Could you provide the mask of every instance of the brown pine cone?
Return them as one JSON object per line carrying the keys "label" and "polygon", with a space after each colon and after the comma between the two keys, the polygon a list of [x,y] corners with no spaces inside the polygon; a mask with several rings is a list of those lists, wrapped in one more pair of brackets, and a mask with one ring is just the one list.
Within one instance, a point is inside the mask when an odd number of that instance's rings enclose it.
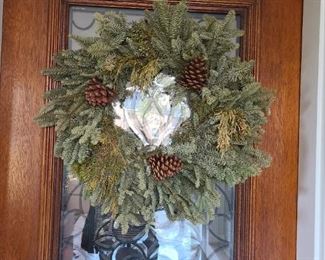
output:
{"label": "brown pine cone", "polygon": [[92,106],[106,106],[106,105],[111,103],[115,100],[117,95],[115,91],[112,89],[106,88],[98,78],[94,78],[89,82],[88,86],[85,91],[85,97],[88,103]]}
{"label": "brown pine cone", "polygon": [[147,160],[149,165],[150,165],[152,172],[153,175],[156,180],[161,181],[174,176],[180,172],[182,168],[182,162],[179,158],[174,155],[170,156],[165,154],[166,155],[154,155],[150,156]]}
{"label": "brown pine cone", "polygon": [[185,66],[185,67],[182,74],[178,80],[178,83],[184,87],[187,88],[191,89],[195,91],[200,92],[205,85],[207,84],[208,74],[208,69],[206,61],[202,57],[198,57],[193,59]]}

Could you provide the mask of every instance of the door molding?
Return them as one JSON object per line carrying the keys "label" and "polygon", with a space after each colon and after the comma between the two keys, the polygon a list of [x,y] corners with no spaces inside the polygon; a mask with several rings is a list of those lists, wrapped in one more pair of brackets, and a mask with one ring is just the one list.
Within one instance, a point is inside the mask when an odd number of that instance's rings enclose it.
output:
{"label": "door molding", "polygon": [[[45,128],[43,131],[43,155],[41,172],[40,197],[40,213],[41,217],[40,221],[39,236],[38,259],[59,259],[60,231],[61,206],[63,171],[63,162],[54,156],[54,148],[56,136],[54,128]],[[53,57],[57,52],[65,47],[65,35],[64,31],[65,25],[65,20],[68,15],[67,5],[62,0],[49,0],[48,19],[47,48],[47,54],[46,67],[50,67],[53,63]],[[56,83],[48,77],[46,77],[46,82],[44,88],[44,92],[58,87],[58,84]]]}
{"label": "door molding", "polygon": [[[52,128],[44,131],[43,165],[41,179],[41,211],[42,219],[39,237],[40,237],[40,244],[39,255],[44,259],[56,259],[59,248],[60,213],[62,185],[62,176],[63,170],[62,161],[54,158],[53,152],[55,141],[55,133]],[[260,1],[254,0],[233,1],[215,0],[213,1],[189,1],[189,9],[194,12],[213,13],[226,13],[233,8],[241,17],[241,27],[245,29],[245,35],[241,40],[240,56],[244,59],[249,60],[256,60],[255,74],[258,79],[259,50],[260,22]],[[71,6],[87,6],[117,8],[144,9],[152,9],[152,1],[138,1],[126,0],[122,1],[106,0],[72,0],[58,1],[52,0],[49,12],[49,18],[48,51],[49,56],[47,66],[51,65],[53,55],[59,50],[67,46],[67,41],[69,24],[69,10]],[[251,178],[246,183],[236,187],[236,193],[235,210],[236,214],[235,221],[235,237],[234,241],[235,259],[255,259],[254,254],[255,242],[255,196],[256,178]],[[47,78],[46,90],[58,87],[53,81]],[[176,4],[179,1],[169,1]]]}

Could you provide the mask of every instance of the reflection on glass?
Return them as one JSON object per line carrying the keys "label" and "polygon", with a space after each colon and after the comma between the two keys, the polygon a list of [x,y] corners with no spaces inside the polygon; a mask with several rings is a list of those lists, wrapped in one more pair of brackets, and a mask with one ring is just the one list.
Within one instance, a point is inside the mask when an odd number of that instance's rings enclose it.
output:
{"label": "reflection on glass", "polygon": [[[114,227],[114,222],[109,215],[101,215],[99,208],[91,207],[89,201],[84,198],[82,185],[65,170],[64,175],[64,181],[61,228],[61,260],[85,260],[98,259],[137,260],[153,259],[164,260],[229,260],[233,258],[234,208],[234,189],[221,184],[217,188],[222,196],[222,206],[216,210],[216,219],[207,225],[194,225],[188,221],[170,222],[163,210],[157,211],[155,226],[148,231],[143,226],[131,228],[126,235],[122,235],[120,230]],[[108,9],[85,7],[73,7],[70,11],[70,34],[84,36],[95,36],[95,25],[94,16],[96,12],[104,12]],[[143,16],[143,11],[125,9],[121,10],[115,9],[115,11],[124,13],[130,22],[139,19]],[[69,40],[69,48],[78,49],[78,44],[73,40]],[[196,18],[200,18],[201,14],[193,14]]]}

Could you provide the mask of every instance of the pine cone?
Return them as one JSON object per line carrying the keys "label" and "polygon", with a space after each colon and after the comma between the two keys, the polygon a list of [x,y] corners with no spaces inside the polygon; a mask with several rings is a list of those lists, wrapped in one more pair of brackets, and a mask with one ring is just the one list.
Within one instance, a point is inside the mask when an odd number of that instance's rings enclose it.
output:
{"label": "pine cone", "polygon": [[110,103],[112,103],[115,99],[117,95],[115,91],[112,89],[106,88],[98,78],[93,78],[89,83],[89,84],[85,91],[85,97],[88,103],[93,106],[105,106]]}
{"label": "pine cone", "polygon": [[174,176],[180,172],[182,168],[182,163],[180,159],[174,155],[170,156],[166,155],[153,155],[148,158],[148,162],[150,166],[155,179],[159,181],[161,181],[167,178],[173,177]]}
{"label": "pine cone", "polygon": [[203,87],[207,84],[208,74],[208,70],[206,61],[202,57],[199,57],[192,59],[185,67],[182,74],[177,82],[184,87],[191,89],[195,91],[200,92]]}

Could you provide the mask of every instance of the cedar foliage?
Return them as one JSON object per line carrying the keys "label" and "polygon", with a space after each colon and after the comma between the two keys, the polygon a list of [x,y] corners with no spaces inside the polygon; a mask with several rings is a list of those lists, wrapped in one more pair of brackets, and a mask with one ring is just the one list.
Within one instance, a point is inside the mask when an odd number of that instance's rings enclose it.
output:
{"label": "cedar foliage", "polygon": [[[64,50],[56,56],[54,66],[43,73],[62,85],[44,94],[48,102],[35,120],[43,127],[56,126],[57,138],[55,152],[85,184],[86,194],[94,205],[101,205],[104,212],[113,214],[116,218],[116,222],[122,226],[123,232],[127,231],[129,225],[139,225],[144,220],[149,224],[153,221],[154,213],[157,208],[164,208],[170,220],[188,219],[194,223],[206,223],[214,217],[215,207],[219,206],[219,194],[216,189],[216,183],[221,182],[233,185],[243,182],[249,177],[259,174],[270,162],[270,157],[256,146],[262,136],[273,95],[256,81],[252,74],[253,62],[242,61],[237,57],[232,57],[230,53],[238,47],[232,39],[242,36],[243,32],[234,27],[235,13],[231,11],[222,21],[210,16],[205,16],[202,21],[198,22],[191,18],[184,2],[171,6],[162,0],[154,3],[154,11],[146,12],[144,20],[129,25],[121,14],[109,13],[96,16],[98,26],[97,37],[86,38],[74,37],[82,46],[80,50]],[[96,77],[102,81],[104,86],[115,91],[121,103],[130,93],[126,86],[128,82],[143,89],[147,88],[152,79],[160,72],[179,77],[188,62],[200,56],[206,60],[209,70],[207,83],[199,93],[176,84],[167,89],[172,96],[173,104],[186,99],[192,110],[191,118],[184,123],[172,137],[172,144],[167,147],[147,147],[131,132],[124,131],[115,126],[113,120],[115,115],[110,104],[104,107],[92,107],[86,102],[84,94],[89,80]],[[160,153],[176,155],[182,162],[183,168],[176,176],[160,181],[155,180],[147,163],[147,157]]]}

